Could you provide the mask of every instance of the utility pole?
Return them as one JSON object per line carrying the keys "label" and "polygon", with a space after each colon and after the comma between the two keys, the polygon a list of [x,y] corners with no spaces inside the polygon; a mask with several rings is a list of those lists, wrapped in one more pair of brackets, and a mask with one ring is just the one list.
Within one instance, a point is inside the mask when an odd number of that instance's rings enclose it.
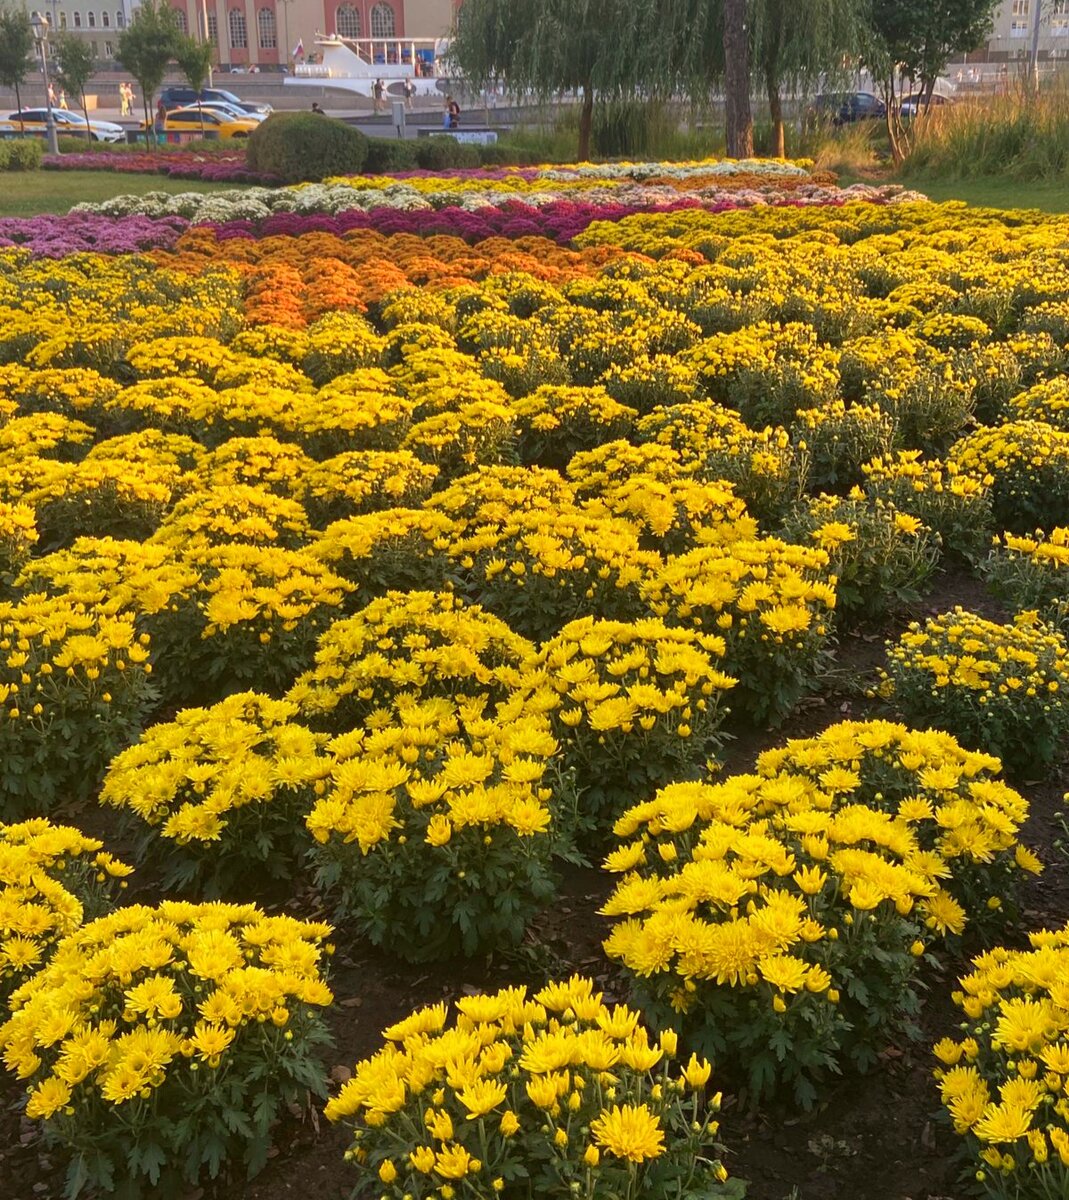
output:
{"label": "utility pole", "polygon": [[49,30],[49,21],[46,15],[36,11],[32,14],[31,23],[39,53],[46,96],[46,130],[49,153],[55,155],[59,153],[57,132],[51,96],[48,69],[47,46]]}

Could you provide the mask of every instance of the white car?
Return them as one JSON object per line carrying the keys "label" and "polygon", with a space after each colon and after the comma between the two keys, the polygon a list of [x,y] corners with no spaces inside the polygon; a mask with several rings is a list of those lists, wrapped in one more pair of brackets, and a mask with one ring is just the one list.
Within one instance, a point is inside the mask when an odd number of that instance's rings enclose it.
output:
{"label": "white car", "polygon": [[[10,114],[7,120],[21,130],[37,135],[44,135],[47,131],[47,110],[42,108],[17,111]],[[87,137],[86,120],[81,114],[67,110],[53,108],[52,112],[58,136]],[[125,141],[125,128],[113,122],[89,119],[88,138],[93,141],[114,143]]]}
{"label": "white car", "polygon": [[[202,101],[199,107],[206,112],[215,112],[241,120],[247,120],[264,121],[268,114],[248,111],[232,103],[225,101]],[[198,108],[197,103],[183,105],[183,108],[194,109]]]}

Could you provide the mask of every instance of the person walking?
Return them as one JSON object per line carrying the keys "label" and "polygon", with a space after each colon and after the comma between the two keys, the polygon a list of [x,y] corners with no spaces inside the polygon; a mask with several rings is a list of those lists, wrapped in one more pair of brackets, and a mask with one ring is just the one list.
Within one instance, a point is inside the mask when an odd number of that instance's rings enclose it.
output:
{"label": "person walking", "polygon": [[374,114],[381,114],[384,110],[384,102],[385,86],[383,80],[380,78],[375,81],[373,88]]}
{"label": "person walking", "polygon": [[460,106],[453,96],[449,95],[446,99],[447,128],[455,130],[459,128],[459,123],[461,111]]}
{"label": "person walking", "polygon": [[64,111],[69,111],[69,107],[65,89],[61,89],[59,99],[59,108]]}
{"label": "person walking", "polygon": [[413,98],[416,92],[416,87],[413,78],[406,78],[403,85],[403,91],[406,110],[411,112],[413,107]]}
{"label": "person walking", "polygon": [[48,102],[49,106],[56,107],[57,103],[57,98],[54,83],[49,82],[47,90]]}

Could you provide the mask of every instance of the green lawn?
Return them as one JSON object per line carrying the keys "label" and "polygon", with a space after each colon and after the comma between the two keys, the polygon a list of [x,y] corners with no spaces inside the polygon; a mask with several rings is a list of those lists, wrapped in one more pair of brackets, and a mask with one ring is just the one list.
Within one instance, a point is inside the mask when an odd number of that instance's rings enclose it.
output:
{"label": "green lawn", "polygon": [[42,213],[64,213],[77,203],[86,201],[97,202],[122,194],[143,194],[151,191],[180,192],[212,192],[231,189],[241,185],[208,183],[157,176],[100,171],[38,171],[4,173],[0,180],[0,216],[30,216]]}
{"label": "green lawn", "polygon": [[1018,182],[1010,179],[985,177],[977,179],[957,180],[921,177],[901,181],[906,185],[926,194],[934,201],[962,200],[972,205],[1000,208],[1035,208],[1054,213],[1069,213],[1069,181],[1055,181]]}

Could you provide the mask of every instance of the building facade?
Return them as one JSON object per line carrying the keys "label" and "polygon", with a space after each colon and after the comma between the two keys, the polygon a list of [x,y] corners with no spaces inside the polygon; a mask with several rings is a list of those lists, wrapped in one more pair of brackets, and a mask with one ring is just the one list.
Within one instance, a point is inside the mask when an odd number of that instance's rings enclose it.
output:
{"label": "building facade", "polygon": [[985,47],[968,56],[969,61],[985,60],[999,62],[1028,57],[1031,51],[1037,17],[1039,24],[1039,55],[1041,60],[1069,59],[1069,0],[1000,0],[995,15],[992,34]]}
{"label": "building facade", "polygon": [[[218,65],[276,70],[293,61],[293,50],[302,45],[306,57],[315,53],[315,35],[334,32],[349,37],[390,37],[441,38],[448,34],[453,18],[455,0],[170,0],[182,29],[195,36],[203,36],[205,29],[217,52],[216,61]],[[114,60],[119,35],[138,8],[135,0],[23,0],[28,11],[37,7],[49,17],[53,30],[75,32],[89,40],[102,65]]]}

